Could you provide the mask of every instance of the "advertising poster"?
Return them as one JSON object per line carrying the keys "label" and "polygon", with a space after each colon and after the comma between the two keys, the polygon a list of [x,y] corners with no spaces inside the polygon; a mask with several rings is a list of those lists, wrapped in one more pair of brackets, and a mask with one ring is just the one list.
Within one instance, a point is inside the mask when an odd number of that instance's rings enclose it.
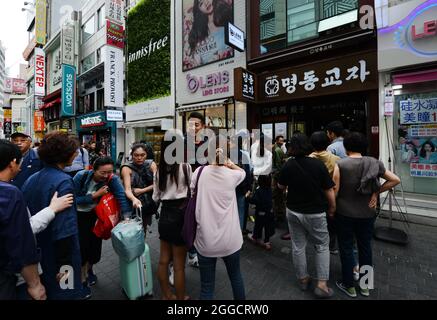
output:
{"label": "advertising poster", "polygon": [[170,13],[171,0],[141,0],[128,12],[127,27],[128,55],[127,60],[128,104],[133,105],[155,99],[163,98],[171,95],[171,46]]}
{"label": "advertising poster", "polygon": [[183,71],[187,71],[201,66],[230,58],[234,56],[234,50],[225,43],[225,28],[229,22],[233,23],[233,10],[234,0],[182,0],[183,6],[183,23],[182,27],[183,51]]}
{"label": "advertising poster", "polygon": [[123,107],[123,100],[124,96],[123,87],[123,51],[122,49],[110,46],[106,46],[105,53],[106,55],[104,68],[105,90],[104,89],[105,94],[104,103],[106,107]]}

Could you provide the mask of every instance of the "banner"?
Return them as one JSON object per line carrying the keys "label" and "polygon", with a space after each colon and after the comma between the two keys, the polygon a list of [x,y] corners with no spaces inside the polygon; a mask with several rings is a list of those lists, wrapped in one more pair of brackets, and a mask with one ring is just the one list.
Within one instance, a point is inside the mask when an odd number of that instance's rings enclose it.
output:
{"label": "banner", "polygon": [[46,80],[45,76],[46,74],[46,69],[45,52],[40,48],[35,48],[35,79],[34,77],[35,85],[35,96],[45,96],[45,92]]}
{"label": "banner", "polygon": [[104,103],[105,107],[123,107],[124,103],[123,102],[124,93],[123,86],[123,50],[110,46],[106,46],[105,51],[104,49],[106,55],[105,59],[104,70],[105,88],[104,92],[105,94]]}
{"label": "banner", "polygon": [[[233,12],[234,0],[217,1],[217,6],[215,1],[206,1],[203,3],[196,0],[182,0],[183,6],[183,21],[182,26],[183,38],[183,71],[187,71],[198,67],[219,61],[234,57],[234,50],[225,43],[225,28],[229,22],[233,23]],[[210,15],[214,17],[213,23],[209,22]]]}
{"label": "banner", "polygon": [[76,97],[76,68],[73,66],[63,64],[62,67],[62,94],[61,113],[61,117],[67,117],[75,115]]}
{"label": "banner", "polygon": [[47,7],[46,0],[36,0],[35,7],[36,12],[35,17],[35,24],[36,42],[37,44],[44,45],[46,44],[46,35],[47,13]]}
{"label": "banner", "polygon": [[123,49],[124,47],[124,29],[122,25],[119,25],[110,21],[111,20],[107,20],[107,44],[113,46]]}
{"label": "banner", "polygon": [[401,124],[409,125],[422,124],[437,124],[437,98],[428,99],[406,100],[400,102],[400,120]]}
{"label": "banner", "polygon": [[12,109],[8,108],[9,109],[4,108],[4,124],[3,126],[5,135],[11,135],[12,133]]}
{"label": "banner", "polygon": [[45,125],[43,113],[42,111],[35,111],[34,114],[34,132],[43,132],[45,128]]}
{"label": "banner", "polygon": [[61,63],[73,66],[75,65],[74,57],[75,41],[75,30],[74,25],[68,23],[63,26],[61,33]]}

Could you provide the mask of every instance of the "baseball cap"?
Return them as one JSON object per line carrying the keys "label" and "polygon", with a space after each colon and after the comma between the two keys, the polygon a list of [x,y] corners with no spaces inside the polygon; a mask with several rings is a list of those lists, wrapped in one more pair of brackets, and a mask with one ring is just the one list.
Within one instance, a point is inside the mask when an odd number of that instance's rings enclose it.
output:
{"label": "baseball cap", "polygon": [[21,137],[30,138],[30,139],[32,138],[28,135],[24,133],[18,132],[16,132],[11,135],[11,139],[13,139],[17,137]]}

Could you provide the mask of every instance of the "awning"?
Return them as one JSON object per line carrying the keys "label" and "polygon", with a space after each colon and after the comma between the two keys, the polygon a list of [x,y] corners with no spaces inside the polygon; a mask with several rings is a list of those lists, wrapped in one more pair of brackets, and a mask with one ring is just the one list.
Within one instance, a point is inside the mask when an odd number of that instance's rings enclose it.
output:
{"label": "awning", "polygon": [[54,106],[61,103],[61,98],[58,98],[50,102],[46,103],[41,106],[39,110],[43,110]]}
{"label": "awning", "polygon": [[45,102],[51,102],[51,100],[53,100],[58,97],[61,97],[62,89],[59,89],[42,98],[42,101]]}
{"label": "awning", "polygon": [[416,83],[420,83],[429,81],[433,81],[437,80],[437,69],[433,69],[431,70],[427,70],[416,72],[415,72],[393,75],[393,83],[396,85],[409,84]]}
{"label": "awning", "polygon": [[227,104],[232,103],[233,99],[231,98],[225,98],[227,99],[222,99],[210,101],[202,102],[203,103],[192,104],[182,105],[181,107],[177,108],[177,112],[184,112],[197,110],[201,109],[212,108],[216,108],[221,107],[225,104]]}

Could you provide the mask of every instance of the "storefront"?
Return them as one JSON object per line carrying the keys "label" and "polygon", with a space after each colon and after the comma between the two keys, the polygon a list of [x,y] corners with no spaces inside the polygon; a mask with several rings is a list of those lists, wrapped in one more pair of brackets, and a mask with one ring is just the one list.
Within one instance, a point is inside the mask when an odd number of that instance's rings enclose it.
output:
{"label": "storefront", "polygon": [[174,128],[174,115],[175,105],[174,84],[174,66],[172,62],[174,57],[173,22],[171,18],[173,0],[164,0],[157,2],[139,1],[128,13],[126,29],[127,33],[127,49],[128,53],[126,57],[128,94],[128,103],[126,107],[126,122],[124,126],[126,130],[125,154],[129,155],[131,146],[137,142],[146,143],[153,148],[155,162],[159,161],[161,141],[164,136],[166,130]]}
{"label": "storefront", "polygon": [[88,143],[93,140],[96,141],[97,146],[104,155],[109,156],[115,161],[117,156],[116,150],[117,146],[117,123],[112,121],[107,121],[106,112],[95,112],[97,113],[92,113],[81,116],[76,119],[77,123],[77,131],[81,143]]}
{"label": "storefront", "polygon": [[378,156],[378,96],[377,92],[378,84],[377,59],[375,50],[364,51],[345,54],[341,59],[332,58],[302,65],[294,65],[288,68],[274,69],[262,73],[255,77],[257,94],[256,103],[251,103],[249,107],[249,129],[259,129],[267,136],[273,139],[281,134],[286,139],[290,139],[293,134],[297,132],[303,133],[309,136],[314,132],[326,129],[327,124],[337,120],[341,121],[347,130],[362,132],[368,136],[370,143],[369,153]]}
{"label": "storefront", "polygon": [[379,55],[378,65],[380,73],[380,126],[387,129],[387,134],[381,135],[381,151],[382,157],[386,162],[390,155],[393,160],[393,171],[401,177],[403,190],[405,194],[410,213],[432,217],[437,217],[437,145],[437,34],[436,29],[437,1],[410,1],[386,9],[388,13],[386,21],[381,21],[378,29]]}
{"label": "storefront", "polygon": [[225,39],[226,27],[229,21],[244,33],[246,29],[246,10],[245,1],[227,1],[227,4],[220,7],[221,13],[227,20],[222,23],[223,27],[218,28],[216,32],[207,39],[198,39],[197,44],[189,40],[194,33],[193,29],[193,6],[196,2],[192,0],[177,1],[175,5],[176,19],[176,75],[177,93],[176,128],[186,131],[189,115],[193,112],[200,112],[205,118],[206,126],[217,132],[221,129],[234,129],[239,130],[247,127],[247,112],[246,103],[235,98],[234,91],[235,85],[234,68],[246,67],[246,52],[241,52],[229,46]]}

